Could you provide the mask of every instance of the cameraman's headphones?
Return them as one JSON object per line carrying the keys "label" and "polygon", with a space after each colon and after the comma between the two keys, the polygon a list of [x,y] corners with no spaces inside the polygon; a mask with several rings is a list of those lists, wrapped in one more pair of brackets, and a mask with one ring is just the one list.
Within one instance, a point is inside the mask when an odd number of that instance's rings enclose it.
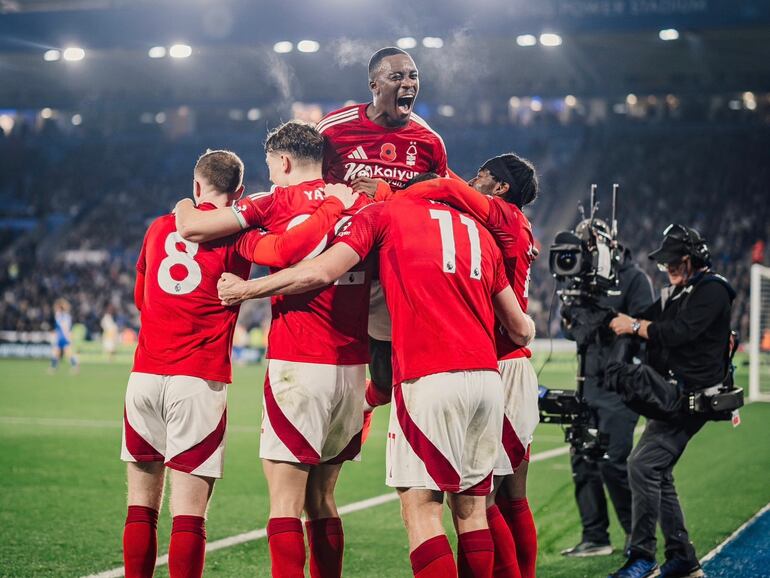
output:
{"label": "cameraman's headphones", "polygon": [[696,230],[679,224],[671,224],[664,231],[664,238],[669,237],[682,242],[685,246],[689,255],[702,262],[707,266],[711,266],[711,256],[706,242]]}

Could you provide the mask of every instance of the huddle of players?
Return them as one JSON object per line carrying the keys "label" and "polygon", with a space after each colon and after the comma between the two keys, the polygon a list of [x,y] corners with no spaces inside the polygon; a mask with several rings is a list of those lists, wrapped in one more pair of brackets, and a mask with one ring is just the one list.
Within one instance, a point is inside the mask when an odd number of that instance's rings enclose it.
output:
{"label": "huddle of players", "polygon": [[[221,477],[232,339],[240,301],[250,298],[273,296],[260,452],[271,498],[267,530],[273,577],[303,577],[307,551],[300,516],[305,512],[311,577],[341,577],[344,535],[333,494],[343,462],[357,458],[361,445],[364,399],[372,406],[390,399],[388,383],[366,384],[370,285],[377,273],[392,320],[393,372],[386,483],[400,492],[414,576],[534,576],[536,535],[525,492],[528,449],[537,419],[537,387],[527,348],[535,329],[526,312],[529,268],[536,255],[530,225],[520,209],[538,194],[533,166],[511,154],[488,160],[469,185],[447,177],[446,155],[441,138],[411,111],[419,87],[415,65],[405,52],[390,47],[373,55],[369,69],[373,102],[346,108],[326,116],[316,128],[289,121],[270,134],[264,147],[273,190],[241,199],[243,165],[234,153],[209,150],[195,165],[193,198],[149,226],[137,266],[136,303],[141,312],[142,330],[126,397],[122,459],[128,462],[128,514],[123,535],[126,577],[152,576],[157,550],[156,528],[166,467],[171,471],[173,521],[169,557],[170,576],[201,576],[205,557],[205,513],[215,480]],[[441,524],[442,494],[446,492],[458,534],[457,563]],[[244,281],[251,262],[271,266],[271,276]]]}

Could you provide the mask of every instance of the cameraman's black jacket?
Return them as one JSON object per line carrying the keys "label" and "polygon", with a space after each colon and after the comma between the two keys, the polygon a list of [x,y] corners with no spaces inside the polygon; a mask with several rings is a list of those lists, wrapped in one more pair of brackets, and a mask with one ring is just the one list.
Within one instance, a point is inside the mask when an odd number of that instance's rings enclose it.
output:
{"label": "cameraman's black jacket", "polygon": [[696,275],[685,286],[662,292],[661,298],[638,316],[652,322],[648,328],[648,363],[662,375],[667,375],[669,370],[683,383],[685,390],[695,390],[721,384],[727,372],[727,351],[730,333],[731,305],[736,293],[724,278],[707,270]]}

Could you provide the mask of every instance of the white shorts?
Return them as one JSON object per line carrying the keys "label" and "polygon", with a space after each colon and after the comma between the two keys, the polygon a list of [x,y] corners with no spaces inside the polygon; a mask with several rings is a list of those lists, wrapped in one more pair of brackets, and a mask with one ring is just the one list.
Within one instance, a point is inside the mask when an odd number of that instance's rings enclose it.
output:
{"label": "white shorts", "polygon": [[378,280],[371,283],[368,325],[368,333],[370,337],[380,341],[392,341],[392,324],[389,311],[386,304],[384,292],[381,284]]}
{"label": "white shorts", "polygon": [[532,441],[534,431],[539,422],[538,399],[538,385],[537,376],[529,359],[524,357],[499,361],[498,365],[503,384],[505,416],[504,415],[502,444],[494,471],[494,475],[501,476],[512,474],[522,461],[529,459],[529,447]]}
{"label": "white shorts", "polygon": [[260,458],[278,461],[316,465],[320,463],[337,463],[357,459],[360,452],[366,372],[366,365],[349,365],[343,366],[297,362],[270,359],[265,379],[262,429],[260,445]]}
{"label": "white shorts", "polygon": [[167,467],[199,476],[222,478],[225,441],[227,384],[189,376],[171,376],[132,372],[129,378],[125,399],[124,420],[121,459],[127,462],[144,462],[163,461]]}
{"label": "white shorts", "polygon": [[492,473],[500,443],[503,417],[503,396],[499,373],[495,371],[457,371],[434,374],[394,386],[389,426],[386,464],[386,485],[398,488],[417,488],[473,495],[485,495],[491,492]]}

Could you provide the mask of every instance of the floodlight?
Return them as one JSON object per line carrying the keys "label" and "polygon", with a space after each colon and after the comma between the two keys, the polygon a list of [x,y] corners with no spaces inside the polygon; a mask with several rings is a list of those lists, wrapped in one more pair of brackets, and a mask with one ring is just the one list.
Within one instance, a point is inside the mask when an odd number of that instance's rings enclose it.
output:
{"label": "floodlight", "polygon": [[533,46],[537,44],[537,39],[534,35],[530,34],[525,34],[517,36],[516,41],[519,46],[524,47],[528,47]]}
{"label": "floodlight", "polygon": [[85,50],[79,47],[68,47],[63,51],[62,56],[65,61],[78,61],[83,60],[85,56]]}
{"label": "floodlight", "polygon": [[553,33],[542,33],[539,38],[540,42],[543,46],[552,47],[558,46],[562,44],[562,38],[560,35]]}
{"label": "floodlight", "polygon": [[170,47],[168,51],[169,56],[173,58],[186,58],[192,55],[192,50],[191,46],[183,44],[175,44]]}

